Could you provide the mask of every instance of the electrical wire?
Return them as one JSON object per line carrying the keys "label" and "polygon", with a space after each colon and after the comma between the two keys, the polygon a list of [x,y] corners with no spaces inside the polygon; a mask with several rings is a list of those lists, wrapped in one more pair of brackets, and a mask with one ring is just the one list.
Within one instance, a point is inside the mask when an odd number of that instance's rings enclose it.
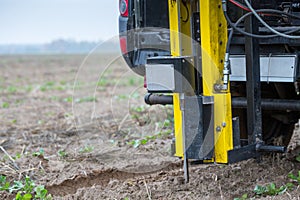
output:
{"label": "electrical wire", "polygon": [[[241,17],[240,17],[236,23],[231,22],[231,20],[229,19],[227,19],[228,23],[234,25],[229,25],[233,28],[232,29],[229,34],[226,48],[226,52],[229,53],[230,49],[230,46],[234,31],[235,30],[245,35],[256,38],[260,38],[264,39],[269,38],[279,37],[279,36],[275,34],[271,35],[259,35],[253,34],[246,32],[241,29],[237,27],[244,19],[253,14],[254,13],[250,12],[248,13],[247,13]],[[256,11],[268,13],[273,13],[285,15],[299,19],[300,19],[300,17],[292,14],[288,14],[282,11],[275,10],[271,9],[261,9]],[[294,33],[300,31],[300,26],[299,28],[295,28],[291,30],[284,32],[285,34],[289,34]],[[227,14],[226,11],[225,13],[224,11],[226,19],[228,17],[229,18]],[[244,34],[245,33],[247,34]],[[226,16],[227,15],[227,17]]]}
{"label": "electrical wire", "polygon": [[250,12],[251,10],[245,6],[238,2],[233,0],[230,0],[228,1],[240,8],[246,11]]}
{"label": "electrical wire", "polygon": [[[254,34],[247,32],[242,29],[237,27],[237,24],[238,24],[248,16],[254,14],[251,12],[247,13],[241,17],[238,21],[240,22],[238,23],[234,24],[230,19],[226,11],[224,11],[224,15],[228,23],[233,29],[242,34],[251,37],[263,39],[276,37],[279,35],[260,35]],[[300,19],[300,16],[298,16],[288,13],[286,13],[282,11],[270,9],[259,9],[258,12],[262,12],[273,13],[279,14],[292,17],[295,18]],[[299,28],[292,30],[290,31],[292,32],[285,32],[287,33],[291,33],[299,31],[300,27]]]}
{"label": "electrical wire", "polygon": [[279,35],[279,36],[291,39],[300,39],[300,36],[298,36],[288,35],[277,31],[268,25],[258,14],[253,8],[249,2],[248,0],[244,0],[246,4],[256,18],[267,28],[272,32],[275,34]]}
{"label": "electrical wire", "polygon": [[[244,10],[245,11],[251,12],[251,10],[245,5],[237,1],[233,0],[229,0],[229,2],[230,2],[236,6]],[[269,16],[269,14],[263,13],[259,13],[267,16]]]}

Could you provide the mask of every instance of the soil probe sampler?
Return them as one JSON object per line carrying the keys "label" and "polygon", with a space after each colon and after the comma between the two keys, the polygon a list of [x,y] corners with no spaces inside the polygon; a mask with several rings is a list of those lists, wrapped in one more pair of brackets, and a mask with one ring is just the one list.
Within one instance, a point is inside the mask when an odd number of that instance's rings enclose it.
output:
{"label": "soil probe sampler", "polygon": [[196,161],[204,163],[232,163],[251,158],[259,159],[262,152],[271,152],[284,153],[293,135],[294,125],[300,117],[299,85],[300,75],[299,57],[300,43],[300,0],[264,0],[258,1],[252,0],[120,0],[120,44],[124,58],[129,66],[137,73],[145,77],[146,86],[148,93],[145,97],[145,102],[151,105],[158,104],[172,104],[174,109],[174,143],[175,155],[184,159],[185,178],[188,182],[188,161]]}

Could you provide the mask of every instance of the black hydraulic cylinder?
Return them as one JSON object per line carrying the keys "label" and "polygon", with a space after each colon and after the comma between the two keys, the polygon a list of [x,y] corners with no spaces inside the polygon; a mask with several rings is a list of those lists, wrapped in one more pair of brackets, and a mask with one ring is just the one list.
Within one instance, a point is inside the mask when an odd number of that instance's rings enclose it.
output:
{"label": "black hydraulic cylinder", "polygon": [[[300,111],[300,100],[296,100],[278,99],[262,99],[261,102],[261,106],[263,110],[270,110],[285,111],[289,110],[290,111]],[[235,108],[247,108],[247,99],[245,98],[237,97],[233,97],[232,100],[232,107]]]}
{"label": "black hydraulic cylinder", "polygon": [[149,93],[147,94],[146,94],[144,99],[146,104],[151,105],[172,105],[173,103],[173,96],[169,95],[161,95]]}

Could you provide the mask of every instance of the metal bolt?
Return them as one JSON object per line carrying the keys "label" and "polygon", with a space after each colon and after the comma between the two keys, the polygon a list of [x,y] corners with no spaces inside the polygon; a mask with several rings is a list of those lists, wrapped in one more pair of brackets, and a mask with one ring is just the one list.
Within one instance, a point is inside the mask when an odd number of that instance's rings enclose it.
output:
{"label": "metal bolt", "polygon": [[221,127],[219,126],[217,126],[216,129],[217,132],[220,132],[221,131]]}
{"label": "metal bolt", "polygon": [[226,125],[226,122],[223,122],[222,125],[222,127],[226,127],[227,123]]}

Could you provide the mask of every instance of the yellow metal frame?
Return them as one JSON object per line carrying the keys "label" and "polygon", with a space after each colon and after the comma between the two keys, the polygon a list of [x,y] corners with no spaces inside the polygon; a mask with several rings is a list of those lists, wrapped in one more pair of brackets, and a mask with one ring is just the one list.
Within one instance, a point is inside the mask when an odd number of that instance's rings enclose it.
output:
{"label": "yellow metal frame", "polygon": [[[214,90],[214,84],[222,84],[222,74],[225,51],[225,46],[227,39],[227,25],[223,15],[221,1],[217,0],[200,0],[200,16],[201,38],[202,60],[203,94],[205,96],[214,96],[214,121],[215,155],[213,160],[206,162],[228,163],[227,151],[233,149],[231,98],[230,89],[221,93]],[[169,0],[170,45],[172,56],[192,55],[192,49],[190,21],[186,22],[183,22],[180,16],[186,16],[186,11],[183,7],[181,0]],[[179,94],[174,94],[173,98],[174,102],[174,118],[175,140],[176,152],[174,156],[183,157],[182,118],[182,113],[180,109]]]}
{"label": "yellow metal frame", "polygon": [[228,163],[228,151],[233,149],[233,144],[231,104],[231,95],[229,90],[219,93],[214,90],[214,84],[222,84],[222,74],[225,51],[225,45],[227,41],[227,24],[223,14],[221,1],[217,0],[200,0],[200,16],[201,38],[202,62],[203,91],[205,96],[214,96],[214,118],[215,140],[215,162],[222,163]]}
{"label": "yellow metal frame", "polygon": [[[191,16],[191,13],[186,13],[186,9],[183,9],[184,7],[180,0],[169,0],[169,8],[170,40],[170,47],[172,56],[176,57],[177,56],[188,55],[192,55],[192,42],[190,38],[191,32],[190,19],[184,22],[182,21],[180,16]],[[174,120],[175,138],[175,156],[179,157],[183,157],[183,151],[182,118],[182,113],[180,109],[180,103],[179,94],[174,94],[173,97]],[[187,1],[187,6],[190,7],[190,5]]]}

